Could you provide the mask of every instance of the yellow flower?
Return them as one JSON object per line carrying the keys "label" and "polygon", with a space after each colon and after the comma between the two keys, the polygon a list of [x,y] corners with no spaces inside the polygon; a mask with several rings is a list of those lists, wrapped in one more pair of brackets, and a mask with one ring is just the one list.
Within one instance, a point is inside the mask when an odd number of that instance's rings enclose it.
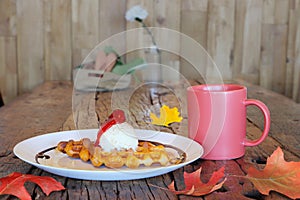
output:
{"label": "yellow flower", "polygon": [[158,117],[153,113],[151,111],[150,116],[150,117],[152,121],[151,123],[155,125],[166,126],[167,128],[169,124],[176,122],[180,122],[182,121],[182,117],[181,117],[177,107],[171,108],[165,105],[163,105],[160,109],[160,116]]}

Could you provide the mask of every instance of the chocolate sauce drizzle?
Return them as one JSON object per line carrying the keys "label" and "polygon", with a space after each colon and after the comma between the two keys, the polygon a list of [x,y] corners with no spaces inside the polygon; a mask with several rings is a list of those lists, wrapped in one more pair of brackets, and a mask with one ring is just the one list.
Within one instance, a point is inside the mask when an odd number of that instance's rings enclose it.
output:
{"label": "chocolate sauce drizzle", "polygon": [[40,164],[38,160],[39,159],[50,159],[50,156],[45,154],[46,153],[49,151],[53,150],[57,147],[53,147],[49,148],[40,152],[35,155],[35,161],[39,164]]}

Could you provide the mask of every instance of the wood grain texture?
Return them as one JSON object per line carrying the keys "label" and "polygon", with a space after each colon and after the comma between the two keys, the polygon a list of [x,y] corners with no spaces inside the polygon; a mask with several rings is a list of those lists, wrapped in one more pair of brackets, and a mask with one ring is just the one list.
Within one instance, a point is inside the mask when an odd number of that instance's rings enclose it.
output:
{"label": "wood grain texture", "polygon": [[72,60],[73,66],[79,65],[88,54],[99,42],[99,23],[98,25],[99,17],[99,1],[72,0],[72,7],[71,11],[72,15],[72,53],[73,51]]}
{"label": "wood grain texture", "polygon": [[261,35],[262,5],[262,0],[248,0],[246,1],[236,1],[235,24],[234,54],[233,73],[234,78],[240,77],[258,85],[259,81],[259,71],[260,61]]}
{"label": "wood grain texture", "polygon": [[44,1],[44,12],[45,20],[44,24],[45,30],[45,78],[47,80],[71,80],[72,58],[72,44],[70,34],[71,36],[71,0],[63,1],[65,0],[56,0],[52,1]]}
{"label": "wood grain texture", "polygon": [[[126,30],[131,31],[132,34],[126,34],[126,52],[130,54],[126,54],[126,59],[129,61],[135,58],[136,57],[140,57],[144,58],[145,57],[144,50],[137,50],[142,47],[142,44],[150,46],[151,44],[151,39],[149,39],[149,35],[145,32],[141,31],[136,31],[133,29],[142,28],[142,24],[141,24],[136,21],[127,21],[126,19]],[[128,0],[126,6],[126,12],[132,7],[136,5],[139,5],[145,9],[147,9],[148,15],[144,22],[147,26],[151,27],[153,23],[153,18],[154,16],[152,12],[153,12],[153,1],[148,1],[142,0],[144,1],[132,0]]]}
{"label": "wood grain texture", "polygon": [[[300,115],[299,108],[300,110],[300,105],[294,102],[290,99],[279,94],[274,92],[271,92],[263,88],[240,80],[239,83],[246,85],[249,88],[248,93],[248,98],[254,98],[259,100],[265,103],[268,107],[270,111],[271,115],[271,123],[270,134],[275,140],[280,141],[280,146],[285,146],[286,143],[292,144],[289,147],[289,151],[296,155],[300,155],[300,149],[299,142],[300,144],[299,138],[291,139],[291,136],[299,133],[300,127]],[[264,122],[262,114],[256,109],[252,108],[248,110],[248,114],[249,120],[257,125],[261,130],[264,126],[263,122]]]}
{"label": "wood grain texture", "polygon": [[[181,4],[181,0],[160,0],[155,2],[153,10],[154,14],[154,22],[151,26],[165,28],[177,31],[180,31],[180,18]],[[175,63],[179,61],[179,55],[175,52],[179,52],[180,46],[180,37],[171,37],[167,34],[161,34],[160,35],[158,31],[155,36],[161,46],[168,46],[167,52],[162,52],[162,58],[161,63],[169,67],[164,67],[165,70],[162,70],[162,80],[171,79],[171,77],[167,78],[171,70],[179,71],[180,66],[177,67]],[[170,67],[170,70],[167,68]]]}
{"label": "wood grain texture", "polygon": [[[110,92],[100,93],[74,93],[71,82],[52,81],[44,84],[27,94],[21,96],[11,103],[0,108],[0,163],[0,178],[14,171],[45,176],[51,176],[64,185],[66,190],[51,193],[48,197],[37,187],[33,184],[25,185],[31,195],[41,198],[58,199],[140,199],[247,199],[288,199],[279,193],[271,192],[269,196],[261,195],[247,179],[241,178],[246,174],[249,167],[254,166],[260,170],[264,167],[268,156],[279,146],[283,149],[286,161],[300,161],[299,134],[299,106],[290,99],[276,93],[242,81],[238,83],[245,84],[248,88],[248,97],[258,99],[266,102],[271,111],[272,122],[270,134],[263,143],[255,147],[247,147],[245,156],[234,160],[220,161],[198,160],[189,165],[164,175],[145,179],[126,181],[93,181],[73,179],[55,175],[36,168],[16,158],[12,152],[13,146],[17,143],[27,138],[55,131],[74,129],[74,120],[72,120],[72,95],[83,95],[79,102],[75,102],[77,108],[88,115],[81,115],[85,118],[75,118],[75,122],[93,124],[97,122],[103,123],[112,110],[112,105],[117,106],[128,104],[129,108],[127,114],[134,117],[128,119],[136,127],[149,129],[149,110],[155,112],[158,107],[164,104],[171,106],[180,106],[181,102],[176,98],[172,88],[156,87],[147,86],[136,88],[133,93],[127,94],[129,90],[115,91],[116,94]],[[225,166],[225,172],[227,179],[223,187],[219,190],[203,197],[190,197],[182,195],[177,196],[170,192],[154,186],[165,188],[174,180],[177,189],[184,189],[183,172],[190,173],[202,167],[201,179],[204,183],[209,180],[213,172],[222,167]],[[248,139],[255,139],[260,136],[263,126],[260,112],[250,111],[248,115],[247,132]],[[181,129],[186,131],[187,123],[174,124],[169,128],[162,128],[161,130],[176,134],[182,134]],[[113,99],[115,94],[127,97],[120,100]],[[173,88],[186,89],[181,85],[173,85]],[[7,195],[0,198],[7,199],[12,199]],[[187,121],[186,115],[183,121]],[[178,130],[178,126],[184,127]]]}
{"label": "wood grain texture", "polygon": [[[209,53],[216,64],[221,75],[224,80],[228,80],[232,78],[232,61],[233,63],[232,56],[233,51],[234,31],[234,15],[235,1],[228,0],[222,1],[213,0],[208,2],[208,7],[209,11],[208,18],[208,38],[207,48]],[[209,79],[214,77],[219,74],[209,67],[207,70],[207,78]]]}
{"label": "wood grain texture", "polygon": [[18,75],[17,71],[17,67],[16,50],[17,52],[16,45],[16,37],[1,37],[0,35],[0,91],[2,94],[4,103],[8,103],[14,99],[18,94],[18,82],[17,75]]}
{"label": "wood grain texture", "polygon": [[262,28],[262,50],[261,55],[260,78],[260,84],[266,88],[271,89],[280,93],[284,93],[285,85],[286,65],[286,61],[287,29],[287,25],[264,24]]}
{"label": "wood grain texture", "polygon": [[286,70],[286,74],[285,95],[291,98],[292,97],[294,84],[293,85],[294,77],[295,55],[296,48],[295,48],[297,44],[295,43],[296,39],[297,23],[297,13],[295,9],[295,1],[292,2],[294,3],[290,3],[289,18],[288,34],[287,49],[287,57]]}
{"label": "wood grain texture", "polygon": [[300,1],[296,1],[296,3],[297,3],[295,7],[296,9],[296,19],[298,19],[296,23],[296,28],[295,51],[295,60],[294,69],[293,88],[293,96],[292,94],[293,99],[297,102],[300,102],[300,19]]}
{"label": "wood grain texture", "polygon": [[4,1],[0,1],[0,36],[15,36],[17,35],[16,26],[17,22],[16,24],[16,0],[6,0]]}
{"label": "wood grain texture", "polygon": [[[16,42],[16,50],[11,57],[16,58],[17,70],[17,85],[8,78],[0,86],[1,90],[5,90],[4,85],[14,91],[24,92],[29,91],[46,80],[72,80],[72,67],[79,65],[95,46],[116,34],[135,28],[140,28],[141,24],[137,22],[126,22],[125,17],[126,11],[134,5],[140,5],[149,12],[145,22],[149,27],[169,28],[185,34],[204,47],[219,67],[219,72],[214,70],[199,53],[194,51],[194,46],[189,46],[180,39],[161,36],[157,33],[156,38],[162,37],[161,46],[168,44],[170,49],[174,49],[196,55],[198,66],[192,66],[187,60],[169,52],[164,52],[162,62],[166,65],[180,71],[181,74],[187,78],[215,77],[220,71],[224,79],[241,78],[283,94],[300,103],[299,46],[300,0],[247,0],[243,1],[235,0],[218,1],[198,0],[184,0],[168,1],[158,0],[154,1],[142,0],[113,1],[105,0],[86,1],[80,0],[58,0],[48,1],[30,0],[26,3],[16,0],[1,0],[0,5],[0,37],[4,37],[6,41],[15,38]],[[143,45],[152,46],[150,36],[143,30],[136,35],[128,35],[124,32],[122,41],[117,48],[122,52],[126,52],[126,57],[128,61],[145,55],[143,50],[130,52],[126,50]],[[3,95],[7,102],[15,98],[15,92],[9,93],[5,92]],[[163,70],[167,81],[174,75],[167,70]],[[202,77],[198,75],[200,70]]]}
{"label": "wood grain texture", "polygon": [[[190,0],[186,0],[181,2],[181,29],[180,27],[182,33],[195,40],[203,49],[203,51],[207,51],[207,29],[208,7],[208,1],[206,0],[196,1]],[[182,56],[180,62],[181,68],[181,72],[183,76],[195,79],[199,79],[199,71],[204,77],[206,73],[206,58],[200,58],[198,67],[192,66],[190,62],[183,57]],[[205,54],[199,55],[197,51],[189,46],[185,41],[185,39],[181,38],[180,51],[181,53],[185,52],[189,55],[193,55],[193,57],[208,56]]]}
{"label": "wood grain texture", "polygon": [[288,12],[290,0],[263,0],[263,11],[264,9],[263,15],[263,19],[262,23],[265,24],[286,24],[288,21]]}
{"label": "wood grain texture", "polygon": [[43,1],[35,0],[30,0],[26,1],[17,1],[17,30],[18,34],[17,39],[18,81],[18,89],[21,94],[30,90],[35,87],[39,84],[43,83],[45,79],[44,75],[45,71],[44,64],[44,47],[43,22],[44,18],[43,11]]}
{"label": "wood grain texture", "polygon": [[[46,84],[33,90],[32,93],[27,93],[19,97],[14,101],[1,108],[0,113],[0,144],[1,148],[0,153],[0,177],[6,176],[14,171],[18,171],[22,173],[28,173],[32,167],[15,159],[12,151],[14,146],[19,142],[28,138],[46,133],[59,131],[62,127],[62,120],[65,121],[66,117],[72,112],[72,84],[69,82],[61,82],[57,81]],[[16,160],[14,164],[10,161]],[[50,120],[51,117],[54,120]],[[3,134],[7,132],[7,135]],[[8,159],[13,159],[9,161]]]}
{"label": "wood grain texture", "polygon": [[126,8],[126,1],[99,1],[99,11],[100,9],[99,16],[99,21],[98,25],[99,31],[99,40],[100,42],[106,39],[115,34],[117,34],[126,30],[125,16]]}

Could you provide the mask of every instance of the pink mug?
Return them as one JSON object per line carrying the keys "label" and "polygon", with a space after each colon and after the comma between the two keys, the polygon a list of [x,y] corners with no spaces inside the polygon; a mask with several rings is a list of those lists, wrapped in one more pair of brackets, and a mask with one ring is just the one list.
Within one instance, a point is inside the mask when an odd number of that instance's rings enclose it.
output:
{"label": "pink mug", "polygon": [[[270,127],[270,113],[266,105],[259,100],[247,99],[247,88],[241,85],[227,84],[222,84],[218,85],[200,85],[192,86],[187,89],[188,111],[188,136],[202,145],[204,149],[204,154],[202,158],[212,160],[227,160],[242,157],[245,153],[245,146],[254,146],[259,144],[267,137]],[[260,138],[254,141],[250,141],[246,139],[246,107],[249,105],[255,105],[261,110],[264,116],[264,130]]]}

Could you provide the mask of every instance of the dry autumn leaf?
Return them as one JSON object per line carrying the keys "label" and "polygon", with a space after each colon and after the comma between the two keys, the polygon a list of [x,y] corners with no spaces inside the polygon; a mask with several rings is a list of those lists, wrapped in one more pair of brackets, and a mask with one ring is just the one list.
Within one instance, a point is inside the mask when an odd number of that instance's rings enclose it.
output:
{"label": "dry autumn leaf", "polygon": [[61,183],[50,177],[42,176],[37,176],[33,175],[23,174],[16,172],[14,172],[5,177],[1,178],[0,179],[0,195],[6,194],[13,195],[17,197],[22,200],[31,200],[31,197],[24,186],[24,183],[28,181],[33,182],[39,185],[44,193],[48,196],[52,191],[57,191],[66,189],[61,185]]}
{"label": "dry autumn leaf", "polygon": [[177,108],[176,107],[172,108],[167,107],[169,106],[163,105],[160,109],[160,116],[158,117],[153,113],[151,111],[150,116],[150,117],[152,121],[152,124],[157,125],[164,126],[168,127],[169,124],[176,122],[181,122],[182,118]]}
{"label": "dry autumn leaf", "polygon": [[253,167],[249,168],[247,176],[246,176],[262,194],[268,195],[271,190],[273,190],[283,194],[293,199],[300,198],[300,162],[286,162],[284,159],[284,155],[281,148],[279,146],[268,159],[265,168],[261,171],[254,168]]}
{"label": "dry autumn leaf", "polygon": [[201,170],[203,168],[200,168],[196,171],[192,173],[188,173],[184,172],[184,180],[186,188],[185,189],[180,191],[176,191],[174,187],[174,181],[168,186],[169,190],[176,194],[181,194],[195,196],[202,196],[210,193],[221,188],[226,180],[226,178],[224,178],[224,166],[217,171],[213,173],[210,179],[207,183],[203,183],[200,178]]}

